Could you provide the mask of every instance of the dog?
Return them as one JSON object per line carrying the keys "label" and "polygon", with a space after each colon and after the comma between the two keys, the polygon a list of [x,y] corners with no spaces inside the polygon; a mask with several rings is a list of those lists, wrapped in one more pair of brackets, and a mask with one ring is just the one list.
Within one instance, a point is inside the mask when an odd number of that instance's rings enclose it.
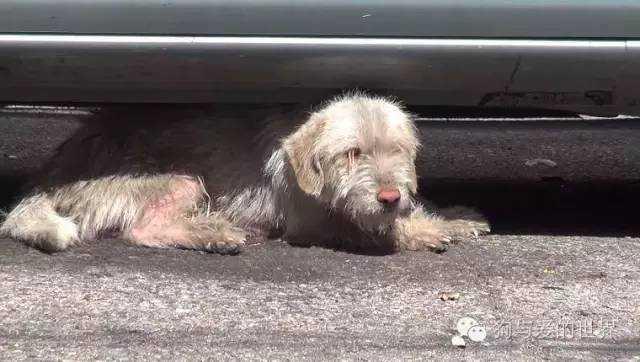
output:
{"label": "dog", "polygon": [[398,102],[386,98],[359,93],[349,93],[333,99],[310,112],[304,107],[250,107],[215,106],[211,109],[186,111],[160,107],[152,111],[136,109],[102,115],[102,119],[88,123],[65,143],[35,182],[34,191],[7,214],[0,228],[0,233],[45,251],[56,252],[85,241],[115,236],[137,245],[162,248],[173,247],[229,254],[238,253],[247,240],[279,237],[291,244],[303,246],[317,245],[361,251],[445,250],[450,242],[489,232],[490,228],[484,217],[471,209],[456,207],[438,211],[429,203],[418,198],[415,162],[420,146],[416,127],[411,117]]}

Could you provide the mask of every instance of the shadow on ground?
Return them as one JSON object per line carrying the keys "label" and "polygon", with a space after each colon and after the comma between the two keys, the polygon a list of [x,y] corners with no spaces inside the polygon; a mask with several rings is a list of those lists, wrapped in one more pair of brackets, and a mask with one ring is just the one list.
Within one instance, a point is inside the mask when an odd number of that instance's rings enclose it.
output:
{"label": "shadow on ground", "polygon": [[[493,234],[581,236],[640,237],[640,221],[636,210],[640,204],[640,181],[624,181],[589,183],[569,183],[557,178],[549,178],[537,182],[481,181],[440,180],[423,182],[421,188],[425,197],[440,206],[464,205],[474,207],[490,219]],[[8,210],[19,198],[25,178],[0,175],[0,209]]]}
{"label": "shadow on ground", "polygon": [[[423,182],[421,188],[425,197],[440,206],[464,205],[474,207],[490,219],[493,234],[582,236],[640,237],[640,221],[636,210],[640,204],[640,182],[630,181],[587,183],[569,183],[557,178],[550,178],[535,182],[510,182],[506,181],[482,182],[478,181],[440,180]],[[0,175],[0,209],[7,210],[19,197],[25,178]]]}
{"label": "shadow on ground", "polygon": [[483,182],[439,181],[422,184],[422,188],[426,197],[440,205],[467,205],[472,206],[483,212],[490,220],[495,234],[519,234],[540,235],[636,237],[640,235],[640,224],[636,210],[640,201],[640,183],[632,182],[567,183],[557,178],[550,178],[535,182],[520,183],[514,182]]}

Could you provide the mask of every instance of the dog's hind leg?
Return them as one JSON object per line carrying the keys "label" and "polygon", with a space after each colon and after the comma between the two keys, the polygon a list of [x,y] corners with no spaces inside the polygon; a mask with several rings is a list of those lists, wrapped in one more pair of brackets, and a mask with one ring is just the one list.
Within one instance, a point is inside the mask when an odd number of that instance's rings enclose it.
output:
{"label": "dog's hind leg", "polygon": [[183,175],[162,174],[141,176],[112,176],[77,182],[34,195],[23,200],[9,213],[0,228],[0,233],[23,241],[27,244],[48,251],[60,251],[81,241],[98,239],[105,233],[115,233],[135,244],[153,247],[173,247],[203,250],[224,253],[236,253],[244,240],[244,232],[234,226],[217,213],[210,213],[206,207],[207,195],[201,182],[195,178]]}
{"label": "dog's hind leg", "polygon": [[243,229],[236,227],[219,213],[208,211],[208,197],[202,184],[199,180],[185,176],[175,176],[164,192],[146,204],[137,220],[125,231],[123,236],[135,244],[153,247],[173,247],[199,250],[229,254],[236,254],[247,236]]}
{"label": "dog's hind leg", "polygon": [[0,226],[0,234],[8,236],[22,241],[29,245],[39,249],[51,252],[63,250],[70,246],[79,242],[79,228],[72,218],[63,216],[58,213],[55,208],[55,202],[50,195],[43,193],[39,193],[23,199],[6,217],[4,221]]}

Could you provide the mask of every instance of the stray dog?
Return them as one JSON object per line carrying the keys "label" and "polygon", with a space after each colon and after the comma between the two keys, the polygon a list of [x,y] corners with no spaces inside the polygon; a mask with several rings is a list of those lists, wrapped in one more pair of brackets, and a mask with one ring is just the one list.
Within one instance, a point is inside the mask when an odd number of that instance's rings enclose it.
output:
{"label": "stray dog", "polygon": [[89,123],[62,145],[37,184],[34,192],[19,202],[0,227],[0,232],[43,250],[52,252],[63,250],[78,243],[114,235],[138,245],[153,247],[174,247],[230,254],[237,253],[248,237],[280,237],[291,244],[312,245],[367,251],[445,250],[449,242],[488,232],[490,227],[482,215],[460,206],[436,212],[429,204],[416,200],[417,182],[415,159],[420,146],[415,125],[400,105],[388,99],[356,93],[335,98],[309,114],[296,107],[238,109],[221,105],[209,110],[178,111],[160,108],[153,111],[128,110],[123,114],[106,114],[104,120]]}

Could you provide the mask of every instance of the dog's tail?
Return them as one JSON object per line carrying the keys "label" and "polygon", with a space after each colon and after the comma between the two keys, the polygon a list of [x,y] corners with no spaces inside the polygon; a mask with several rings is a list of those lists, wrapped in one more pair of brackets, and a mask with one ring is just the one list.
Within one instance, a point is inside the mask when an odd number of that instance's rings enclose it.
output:
{"label": "dog's tail", "polygon": [[43,193],[38,193],[24,199],[9,213],[6,215],[4,220],[0,226],[0,235],[6,236],[21,240],[30,245],[39,249],[53,252],[61,250],[79,242],[79,235],[78,226],[71,218],[62,216],[56,212],[54,202],[50,195]]}

